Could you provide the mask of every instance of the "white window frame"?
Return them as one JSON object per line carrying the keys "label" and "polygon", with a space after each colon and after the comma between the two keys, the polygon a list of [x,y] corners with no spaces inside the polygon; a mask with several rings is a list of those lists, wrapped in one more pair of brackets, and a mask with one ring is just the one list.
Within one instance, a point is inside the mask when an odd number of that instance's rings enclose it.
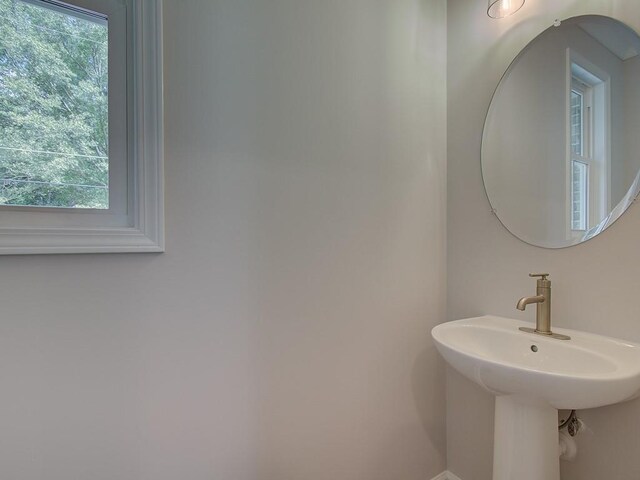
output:
{"label": "white window frame", "polygon": [[[124,134],[126,141],[121,150],[125,158],[115,169],[122,180],[116,198],[112,198],[112,187],[110,187],[110,210],[74,209],[0,206],[0,254],[106,253],[129,252],[164,252],[163,100],[162,65],[162,8],[159,0],[64,0],[68,4],[105,14],[105,4],[117,5],[126,9],[125,29],[120,32],[126,35],[126,59],[114,59],[127,67],[123,77],[126,84],[126,109],[124,113],[126,127],[116,124],[112,128],[126,128]],[[112,31],[110,25],[109,40],[109,67],[112,72]],[[111,148],[110,144],[110,185],[112,177]],[[110,120],[110,141],[112,133]]]}
{"label": "white window frame", "polygon": [[[566,48],[566,113],[566,153],[567,157],[566,168],[566,238],[571,239],[582,238],[593,226],[598,224],[610,209],[610,165],[611,159],[610,102],[610,75],[574,50]],[[587,193],[586,231],[572,229],[572,172],[573,160],[587,165]],[[570,133],[571,124],[570,117],[571,108],[570,99],[572,90],[580,90],[585,101],[585,110],[583,120],[583,156],[577,156],[572,153]],[[572,63],[582,70],[579,76],[589,76],[588,80],[580,78],[576,80],[572,70]]]}
{"label": "white window frame", "polygon": [[[579,232],[583,233],[590,228],[590,186],[592,182],[591,173],[594,168],[594,161],[592,153],[592,133],[593,123],[592,119],[593,107],[593,88],[585,84],[577,78],[572,77],[570,92],[577,92],[582,98],[581,119],[581,143],[582,151],[579,155],[571,151],[570,170],[570,179],[571,201],[570,205],[571,223],[570,229],[574,232]],[[584,217],[584,229],[573,229],[573,222],[574,185],[573,170],[574,163],[580,163],[584,165],[586,169],[585,191],[583,191],[584,201],[584,210],[582,213]]]}

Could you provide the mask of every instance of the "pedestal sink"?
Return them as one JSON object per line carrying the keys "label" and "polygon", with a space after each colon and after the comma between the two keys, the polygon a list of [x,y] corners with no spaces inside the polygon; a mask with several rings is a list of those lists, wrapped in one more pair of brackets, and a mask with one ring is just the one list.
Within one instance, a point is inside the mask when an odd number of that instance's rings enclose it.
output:
{"label": "pedestal sink", "polygon": [[634,398],[640,393],[640,345],[612,338],[566,329],[553,328],[559,333],[569,335],[571,340],[558,340],[520,331],[518,327],[531,326],[528,322],[493,316],[483,316],[444,323],[435,327],[431,332],[439,352],[454,369],[496,396],[494,444],[494,480],[560,480],[559,467],[557,417],[558,409],[587,409],[618,403]]}

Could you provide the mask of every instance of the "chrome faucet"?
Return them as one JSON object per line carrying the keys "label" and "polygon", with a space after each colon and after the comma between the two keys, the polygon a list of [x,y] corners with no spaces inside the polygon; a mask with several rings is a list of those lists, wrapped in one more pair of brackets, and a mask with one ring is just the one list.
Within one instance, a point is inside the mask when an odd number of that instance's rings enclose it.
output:
{"label": "chrome faucet", "polygon": [[524,311],[528,304],[537,303],[536,320],[536,329],[520,327],[520,330],[525,332],[548,336],[556,339],[569,340],[569,336],[553,333],[551,330],[551,281],[547,279],[549,273],[542,273],[540,274],[529,274],[530,277],[540,277],[537,281],[537,287],[536,296],[522,298],[517,302],[516,309]]}

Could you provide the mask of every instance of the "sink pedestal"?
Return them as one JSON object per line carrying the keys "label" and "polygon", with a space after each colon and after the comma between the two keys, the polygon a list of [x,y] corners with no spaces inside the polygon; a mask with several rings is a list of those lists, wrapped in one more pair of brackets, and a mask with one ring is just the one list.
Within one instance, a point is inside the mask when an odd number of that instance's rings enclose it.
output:
{"label": "sink pedestal", "polygon": [[559,463],[558,410],[545,403],[514,395],[496,396],[495,403],[495,418],[493,480],[560,480]]}

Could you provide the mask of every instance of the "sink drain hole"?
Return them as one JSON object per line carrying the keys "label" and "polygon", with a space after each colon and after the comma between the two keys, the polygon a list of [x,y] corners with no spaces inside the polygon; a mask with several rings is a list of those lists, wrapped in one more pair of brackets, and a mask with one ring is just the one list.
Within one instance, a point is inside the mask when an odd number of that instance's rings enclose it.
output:
{"label": "sink drain hole", "polygon": [[538,351],[538,347],[535,345],[531,345],[531,351],[536,352]]}

